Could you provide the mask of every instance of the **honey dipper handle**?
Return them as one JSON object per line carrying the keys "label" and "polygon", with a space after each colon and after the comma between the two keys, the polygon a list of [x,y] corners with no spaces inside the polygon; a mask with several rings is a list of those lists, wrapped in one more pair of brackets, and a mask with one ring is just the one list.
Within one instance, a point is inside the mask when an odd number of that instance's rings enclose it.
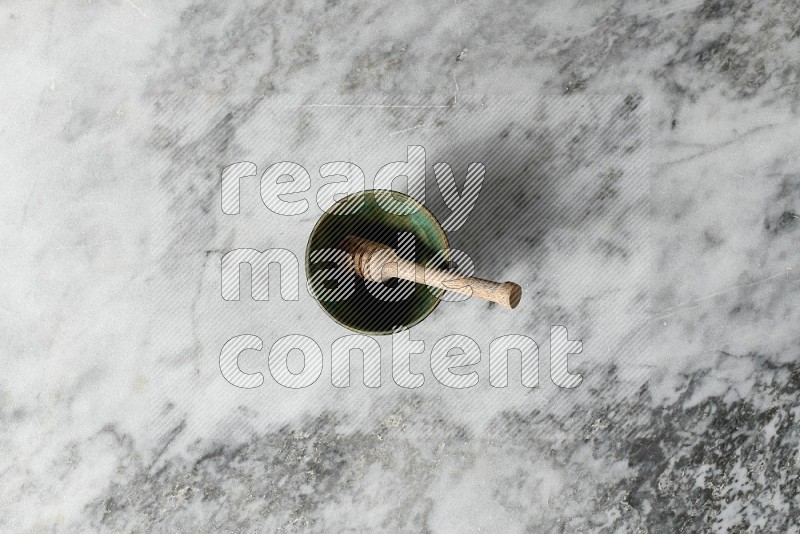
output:
{"label": "honey dipper handle", "polygon": [[513,282],[496,282],[474,277],[458,277],[445,270],[429,268],[399,257],[394,249],[385,245],[349,235],[342,241],[341,248],[352,255],[356,274],[364,279],[379,282],[383,282],[391,278],[399,278],[446,290],[475,296],[484,300],[492,301],[506,308],[513,309],[518,305],[521,297],[521,287]]}

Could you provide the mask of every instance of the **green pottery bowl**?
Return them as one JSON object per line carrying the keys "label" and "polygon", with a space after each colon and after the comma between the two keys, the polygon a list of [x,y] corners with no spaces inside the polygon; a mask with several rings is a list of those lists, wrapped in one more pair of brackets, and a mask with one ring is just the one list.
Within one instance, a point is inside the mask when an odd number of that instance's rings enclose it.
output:
{"label": "green pottery bowl", "polygon": [[[436,258],[438,253],[449,249],[447,237],[433,214],[419,202],[404,194],[386,190],[369,190],[352,194],[338,201],[317,221],[307,244],[305,262],[311,293],[330,317],[344,327],[360,333],[380,335],[392,333],[395,329],[414,326],[428,316],[439,303],[442,291],[420,284],[414,284],[413,294],[402,300],[386,301],[375,297],[368,290],[364,280],[355,276],[355,288],[348,298],[340,300],[327,300],[321,297],[323,289],[335,289],[337,281],[328,280],[314,281],[313,274],[322,269],[329,269],[336,264],[310,261],[312,252],[325,249],[339,249],[343,238],[350,235],[367,239],[397,248],[399,236],[404,232],[414,236],[414,260],[424,265]],[[430,266],[445,268],[446,256],[439,254],[441,260]],[[384,284],[390,290],[398,285],[398,279],[393,279]],[[390,211],[383,208],[389,201],[393,207]]]}

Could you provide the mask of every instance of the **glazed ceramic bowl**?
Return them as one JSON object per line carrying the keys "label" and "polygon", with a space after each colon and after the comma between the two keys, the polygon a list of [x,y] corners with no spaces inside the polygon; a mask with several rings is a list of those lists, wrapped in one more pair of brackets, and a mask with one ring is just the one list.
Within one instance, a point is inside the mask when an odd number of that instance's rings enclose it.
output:
{"label": "glazed ceramic bowl", "polygon": [[[315,281],[314,274],[319,270],[333,268],[328,262],[311,262],[311,252],[327,249],[339,249],[342,238],[351,235],[385,244],[394,248],[399,247],[398,238],[405,232],[414,237],[414,260],[423,264],[436,260],[431,266],[444,267],[446,256],[437,253],[449,250],[448,240],[440,224],[431,212],[416,200],[402,193],[384,190],[369,190],[349,195],[336,203],[318,220],[307,243],[305,265],[311,293],[330,317],[345,328],[361,333],[377,335],[390,334],[396,329],[415,325],[428,316],[439,303],[442,291],[416,283],[410,296],[398,301],[389,301],[378,298],[369,291],[364,280],[355,276],[355,288],[348,298],[339,300],[321,298],[325,289],[334,289],[337,282],[331,280]],[[399,280],[393,279],[385,283],[388,289],[395,288]]]}

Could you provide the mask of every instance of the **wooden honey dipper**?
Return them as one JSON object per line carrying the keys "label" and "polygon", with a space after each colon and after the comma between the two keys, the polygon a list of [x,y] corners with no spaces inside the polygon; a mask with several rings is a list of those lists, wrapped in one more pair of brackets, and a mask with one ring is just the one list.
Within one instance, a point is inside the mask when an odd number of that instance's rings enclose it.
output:
{"label": "wooden honey dipper", "polygon": [[511,282],[500,283],[474,277],[456,277],[453,273],[441,269],[429,268],[414,262],[400,258],[395,250],[389,246],[353,236],[348,236],[342,240],[340,248],[352,256],[356,274],[363,279],[378,282],[384,282],[392,278],[396,278],[421,283],[432,287],[474,296],[493,302],[510,309],[516,308],[520,300],[522,289],[518,284]]}

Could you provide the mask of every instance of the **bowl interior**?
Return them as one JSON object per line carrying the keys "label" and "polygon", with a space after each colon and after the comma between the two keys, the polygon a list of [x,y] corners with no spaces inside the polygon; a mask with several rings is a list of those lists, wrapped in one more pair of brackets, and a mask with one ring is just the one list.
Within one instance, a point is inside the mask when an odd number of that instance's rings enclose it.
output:
{"label": "bowl interior", "polygon": [[[324,310],[337,322],[348,329],[367,334],[388,334],[398,327],[410,327],[419,322],[432,312],[438,303],[442,292],[421,284],[414,284],[413,292],[406,298],[396,301],[388,301],[375,297],[368,289],[365,281],[355,276],[355,289],[348,298],[341,300],[328,300],[320,297],[322,289],[335,289],[337,282],[333,280],[315,282],[313,276],[318,270],[334,268],[335,264],[328,262],[311,262],[311,252],[325,249],[340,249],[340,243],[345,236],[351,235],[382,243],[397,249],[399,237],[405,232],[413,236],[415,262],[426,264],[434,258],[439,251],[447,249],[449,245],[446,236],[437,220],[425,207],[410,197],[401,193],[379,190],[372,190],[353,194],[340,200],[321,217],[311,234],[306,250],[306,271],[311,291]],[[392,211],[412,212],[404,215],[388,212],[382,206],[385,201],[391,201],[401,208]],[[389,289],[397,287],[398,281],[394,279],[383,284]],[[443,267],[443,261],[434,266]]]}

